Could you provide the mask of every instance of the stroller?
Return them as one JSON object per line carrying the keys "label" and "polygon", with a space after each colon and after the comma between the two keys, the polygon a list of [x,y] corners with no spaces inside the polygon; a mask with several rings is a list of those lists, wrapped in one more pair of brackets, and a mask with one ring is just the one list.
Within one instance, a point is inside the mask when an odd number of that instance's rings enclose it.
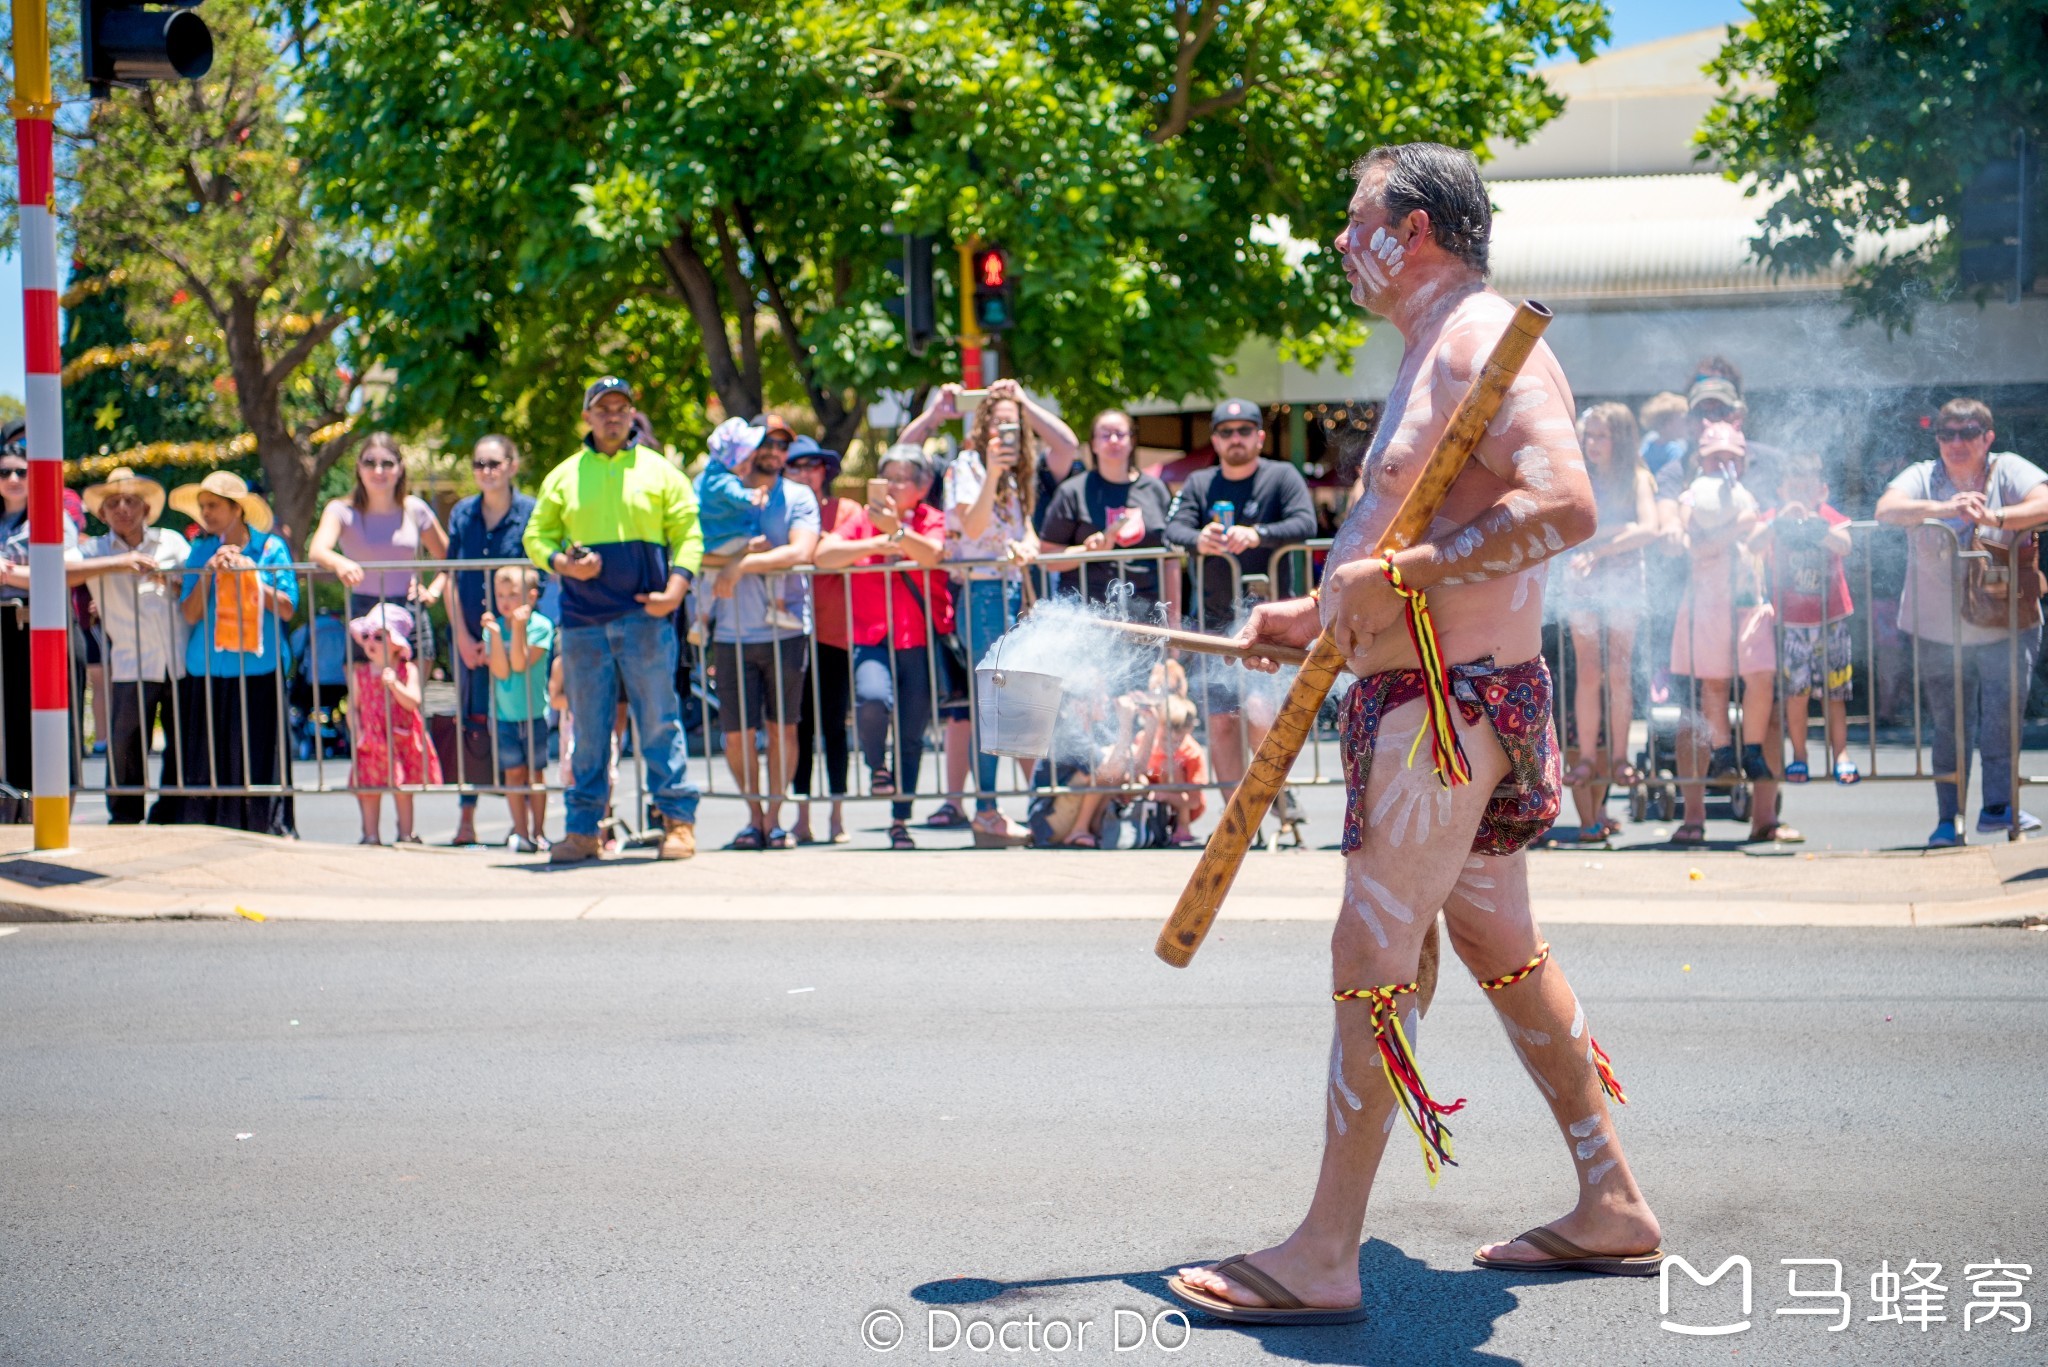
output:
{"label": "stroller", "polygon": [[346,626],[338,615],[319,612],[310,625],[317,635],[309,639],[309,625],[303,624],[293,630],[286,643],[289,661],[288,722],[295,760],[311,761],[317,752],[324,758],[348,758],[352,751],[347,719],[349,641]]}

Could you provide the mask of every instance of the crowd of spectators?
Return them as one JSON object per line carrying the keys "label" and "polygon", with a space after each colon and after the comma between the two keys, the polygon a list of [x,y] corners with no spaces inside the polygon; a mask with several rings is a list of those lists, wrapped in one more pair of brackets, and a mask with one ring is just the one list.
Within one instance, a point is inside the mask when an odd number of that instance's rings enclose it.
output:
{"label": "crowd of spectators", "polygon": [[[567,864],[600,857],[634,821],[613,800],[621,753],[636,745],[661,857],[690,858],[700,795],[690,776],[686,715],[709,713],[748,818],[731,847],[754,851],[849,840],[844,803],[857,795],[889,799],[888,846],[908,850],[930,739],[944,736],[943,798],[925,825],[967,829],[976,847],[1181,845],[1196,842],[1209,788],[1227,798],[1273,721],[1274,695],[1253,675],[1197,655],[1065,702],[1052,759],[1003,782],[1004,759],[979,747],[969,703],[975,669],[1044,589],[1057,585],[1127,617],[1229,632],[1254,602],[1311,588],[1313,557],[1275,554],[1316,534],[1319,510],[1298,467],[1265,457],[1265,415],[1241,398],[1216,405],[1209,432],[1215,460],[1172,489],[1140,465],[1132,416],[1106,409],[1080,435],[1011,380],[975,397],[944,384],[880,457],[862,499],[838,495],[843,457],[771,415],[720,424],[694,482],[654,445],[628,382],[607,376],[585,393],[585,442],[527,495],[515,444],[490,435],[470,455],[476,490],[441,520],[414,492],[396,442],[375,433],[355,456],[351,491],[324,506],[307,557],[346,591],[346,611],[298,621],[302,585],[264,497],[224,470],[172,491],[127,468],[84,490],[66,530],[66,576],[83,601],[72,657],[88,664],[114,822],[210,822],[275,834],[294,833],[291,727],[349,754],[365,844],[380,842],[382,795],[392,795],[398,841],[417,842],[411,788],[450,781],[505,793],[513,848]],[[1855,681],[1850,520],[1833,505],[1821,457],[1755,441],[1735,368],[1709,359],[1684,394],[1586,406],[1577,427],[1599,509],[1598,532],[1550,570],[1566,773],[1580,819],[1575,844],[1609,840],[1613,795],[1672,781],[1684,807],[1672,843],[1703,843],[1709,791],[1745,788],[1752,840],[1800,841],[1779,813],[1779,783],[1807,783],[1815,705],[1826,758],[1818,774],[1846,786],[1863,777],[1849,749],[1848,704]],[[1897,474],[1874,515],[1911,533],[1897,628],[1914,640],[1938,783],[1934,845],[1958,843],[1973,751],[1982,761],[1981,834],[2039,825],[2014,803],[2011,678],[2033,678],[2042,626],[2034,529],[2048,522],[2048,474],[1997,444],[1990,409],[1959,398],[1932,422],[1936,453]],[[25,457],[0,450],[0,651],[7,787],[30,789]],[[564,834],[547,837],[547,760],[560,750]],[[454,717],[428,718],[426,682],[453,681]],[[431,608],[445,596],[450,658],[437,664]],[[477,792],[463,792],[455,843],[475,841]],[[1021,820],[1000,809],[1003,790],[1035,792]],[[149,754],[160,735],[164,760],[149,804]],[[191,519],[192,540],[160,522],[171,509]],[[404,567],[417,558],[458,566],[432,575]],[[107,529],[80,542],[84,513]]]}

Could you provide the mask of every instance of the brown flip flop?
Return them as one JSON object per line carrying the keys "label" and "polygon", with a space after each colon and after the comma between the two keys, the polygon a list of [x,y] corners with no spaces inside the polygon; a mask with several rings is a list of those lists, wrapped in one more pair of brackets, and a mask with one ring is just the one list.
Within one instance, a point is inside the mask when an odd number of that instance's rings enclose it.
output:
{"label": "brown flip flop", "polygon": [[1308,1308],[1285,1287],[1250,1263],[1247,1255],[1237,1255],[1212,1265],[1209,1270],[1225,1275],[1262,1297],[1269,1305],[1257,1307],[1240,1305],[1218,1298],[1183,1281],[1177,1274],[1166,1279],[1167,1288],[1175,1297],[1212,1318],[1234,1323],[1285,1325],[1313,1325],[1353,1323],[1367,1319],[1368,1313],[1361,1303],[1345,1308]]}
{"label": "brown flip flop", "polygon": [[1579,1271],[1612,1276],[1658,1276],[1664,1256],[1661,1247],[1646,1253],[1629,1255],[1602,1254],[1585,1250],[1548,1228],[1539,1227],[1517,1235],[1516,1239],[1540,1250],[1550,1256],[1539,1260],[1491,1259],[1479,1254],[1474,1255],[1473,1262],[1476,1266],[1506,1271]]}

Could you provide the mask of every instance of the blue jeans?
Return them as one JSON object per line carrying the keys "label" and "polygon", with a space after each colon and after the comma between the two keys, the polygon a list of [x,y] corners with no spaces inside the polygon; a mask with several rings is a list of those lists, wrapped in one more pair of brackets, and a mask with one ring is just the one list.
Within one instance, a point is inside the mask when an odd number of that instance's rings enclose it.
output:
{"label": "blue jeans", "polygon": [[[1968,782],[1970,751],[1974,748],[1982,759],[1981,799],[1985,807],[2008,805],[2013,801],[2013,757],[2010,730],[2010,710],[2014,700],[2008,672],[2012,669],[2007,641],[1961,648],[1964,717],[1959,728],[1956,716],[1956,654],[1953,646],[1922,639],[1919,644],[1924,704],[1933,723],[1932,765],[1937,773],[1957,773],[1961,783],[1936,782],[1939,821],[1957,821]],[[2040,652],[2040,629],[2019,632],[2017,673],[2022,707]]]}
{"label": "blue jeans", "polygon": [[[906,795],[891,804],[893,820],[907,821],[913,809],[908,797],[917,787],[925,744],[925,732],[932,715],[932,693],[928,648],[893,650],[886,643],[854,647],[854,693],[858,739],[862,754],[871,769],[893,770],[898,793]],[[895,716],[900,757],[891,755],[889,744],[892,712]]]}
{"label": "blue jeans", "polygon": [[560,629],[557,638],[569,708],[581,735],[597,740],[575,745],[571,788],[566,796],[566,829],[570,834],[595,835],[610,798],[608,736],[622,683],[637,732],[650,796],[664,817],[694,823],[700,792],[688,777],[688,759],[675,683],[678,643],[672,620],[635,611],[599,625]]}
{"label": "blue jeans", "polygon": [[[1015,623],[1022,606],[1021,584],[999,580],[971,580],[956,598],[958,606],[957,628],[968,657],[970,668],[977,668],[997,640]],[[975,761],[978,795],[974,806],[978,813],[997,810],[994,796],[1000,757],[977,749]],[[965,706],[942,709],[949,719],[964,719],[971,714]]]}

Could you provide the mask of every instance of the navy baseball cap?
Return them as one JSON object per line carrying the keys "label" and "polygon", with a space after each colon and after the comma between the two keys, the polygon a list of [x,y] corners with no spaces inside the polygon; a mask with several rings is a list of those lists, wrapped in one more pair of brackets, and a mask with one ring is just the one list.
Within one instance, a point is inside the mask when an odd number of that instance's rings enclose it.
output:
{"label": "navy baseball cap", "polygon": [[1232,398],[1227,399],[1216,405],[1212,412],[1212,428],[1228,422],[1249,422],[1255,426],[1263,427],[1263,415],[1258,405],[1248,400]]}
{"label": "navy baseball cap", "polygon": [[592,408],[598,399],[608,394],[617,393],[622,394],[630,401],[636,400],[634,392],[629,382],[615,376],[605,376],[591,384],[586,390],[583,407],[586,411]]}

